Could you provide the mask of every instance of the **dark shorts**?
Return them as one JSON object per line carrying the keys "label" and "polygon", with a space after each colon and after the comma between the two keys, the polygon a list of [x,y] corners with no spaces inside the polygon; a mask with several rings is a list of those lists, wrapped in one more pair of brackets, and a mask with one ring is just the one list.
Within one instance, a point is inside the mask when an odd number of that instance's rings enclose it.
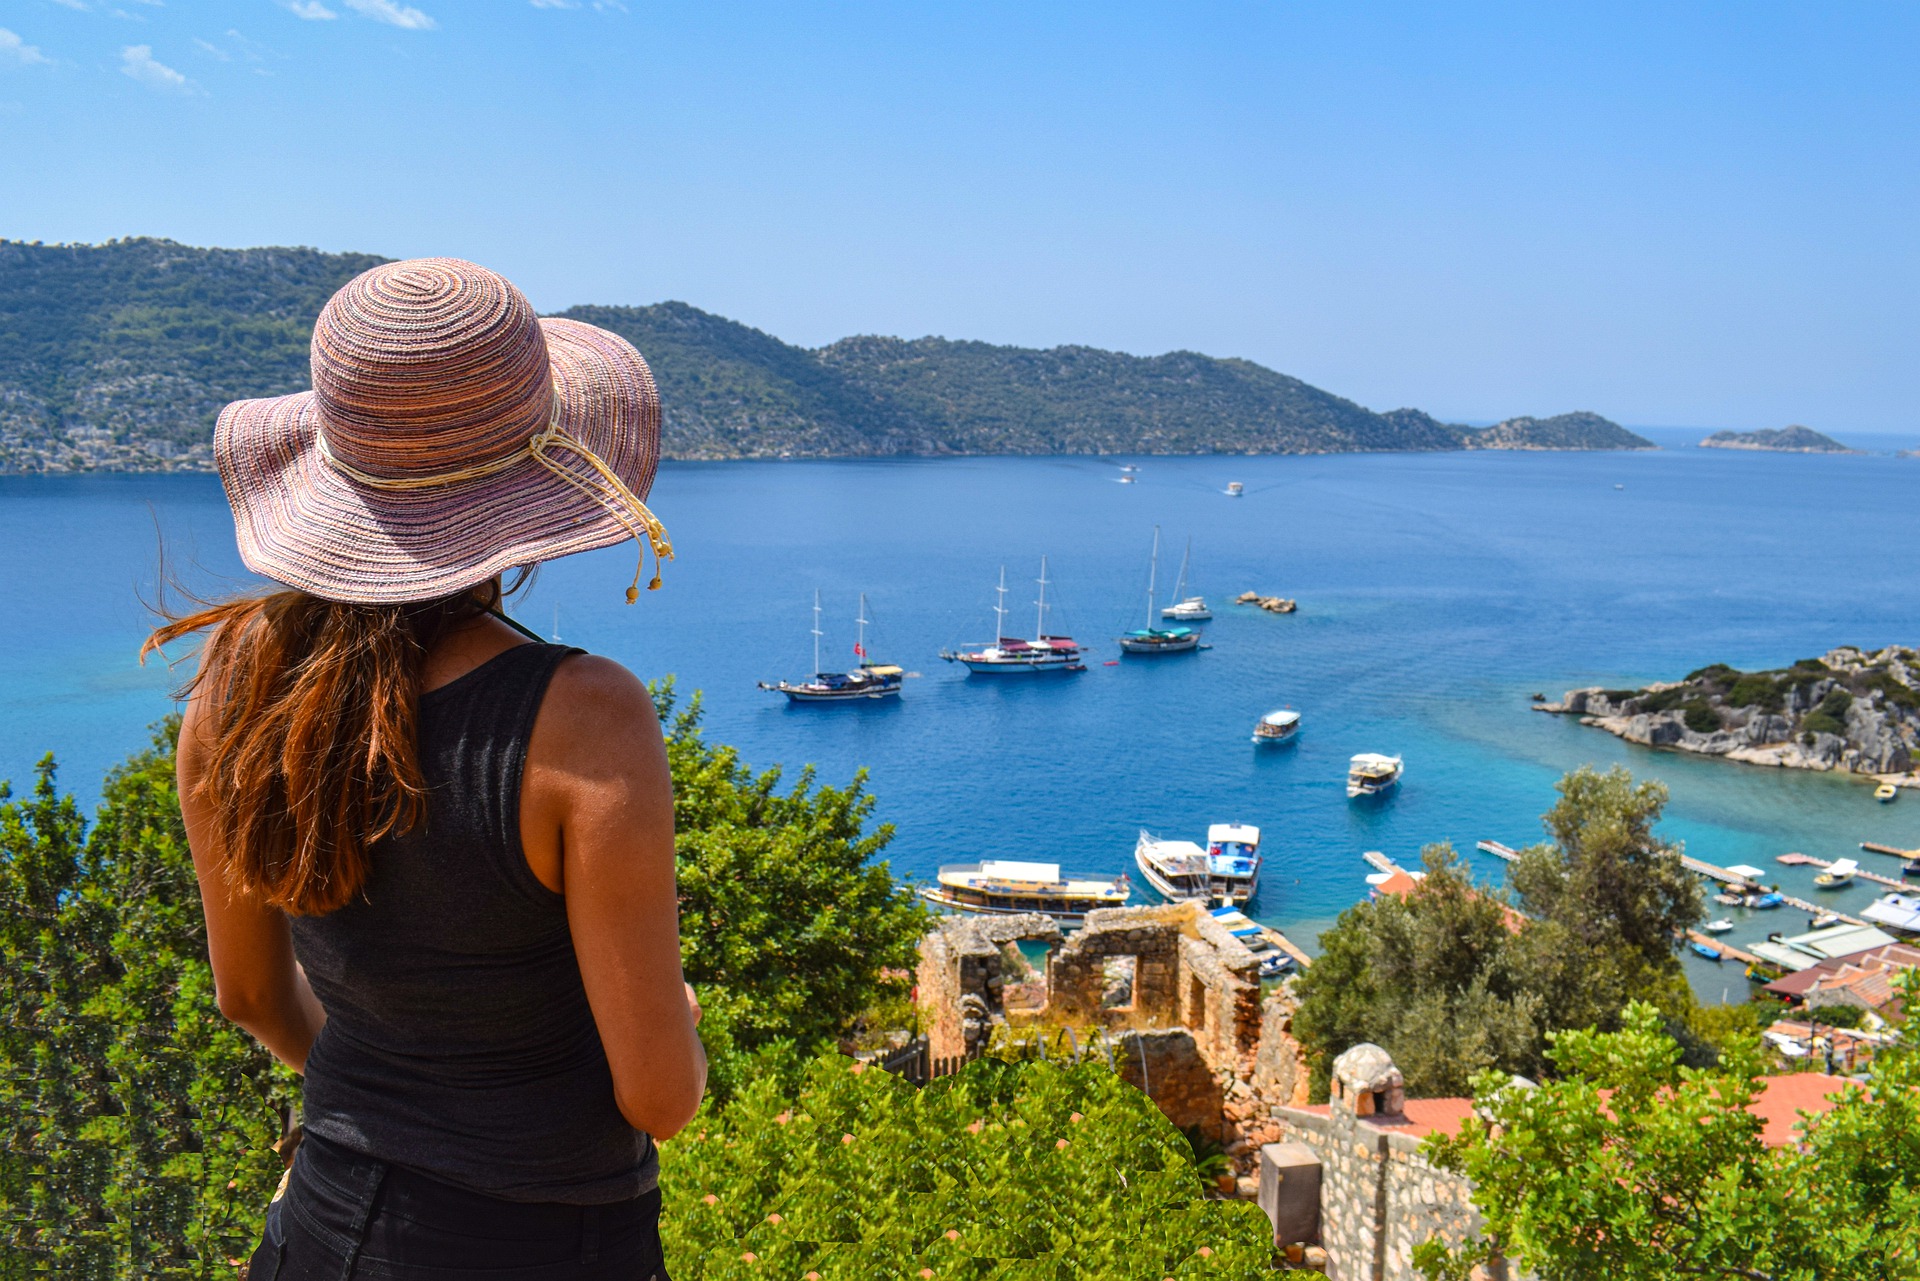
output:
{"label": "dark shorts", "polygon": [[299,1148],[286,1190],[269,1208],[264,1238],[249,1262],[248,1281],[354,1281],[358,1279],[445,1281],[465,1277],[522,1281],[667,1281],[658,1229],[660,1193],[656,1190],[630,1201],[598,1206],[511,1202],[469,1191],[308,1136]]}

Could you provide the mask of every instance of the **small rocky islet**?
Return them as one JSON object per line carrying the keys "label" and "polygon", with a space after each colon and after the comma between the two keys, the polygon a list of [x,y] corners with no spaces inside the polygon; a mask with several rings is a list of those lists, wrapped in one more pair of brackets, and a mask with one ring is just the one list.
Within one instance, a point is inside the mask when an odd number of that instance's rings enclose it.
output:
{"label": "small rocky islet", "polygon": [[1795,424],[1779,429],[1765,429],[1748,432],[1724,431],[1713,433],[1699,442],[1701,448],[1801,453],[1853,454],[1859,452],[1824,434],[1802,425]]}
{"label": "small rocky islet", "polygon": [[1721,663],[1702,668],[1680,680],[1634,689],[1587,688],[1568,691],[1560,702],[1537,701],[1535,710],[1570,715],[1631,742],[1763,765],[1865,774],[1920,787],[1920,649],[1891,645],[1876,652],[1845,646],[1781,669],[1745,672]]}

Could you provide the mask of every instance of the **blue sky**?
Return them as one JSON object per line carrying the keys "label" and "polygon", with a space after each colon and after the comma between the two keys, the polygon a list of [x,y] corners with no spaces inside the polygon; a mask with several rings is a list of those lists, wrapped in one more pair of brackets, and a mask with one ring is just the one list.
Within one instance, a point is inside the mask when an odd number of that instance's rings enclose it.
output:
{"label": "blue sky", "polygon": [[1410,404],[1468,421],[1586,407],[1630,423],[1762,427],[1801,421],[1836,434],[1920,431],[1920,10],[1902,5],[886,4],[661,4],[630,0],[0,0],[0,236],[58,242],[147,234],[212,245],[285,244],[475,259],[512,276],[540,307],[682,299],[808,345],[866,332],[1246,356],[1381,409]]}

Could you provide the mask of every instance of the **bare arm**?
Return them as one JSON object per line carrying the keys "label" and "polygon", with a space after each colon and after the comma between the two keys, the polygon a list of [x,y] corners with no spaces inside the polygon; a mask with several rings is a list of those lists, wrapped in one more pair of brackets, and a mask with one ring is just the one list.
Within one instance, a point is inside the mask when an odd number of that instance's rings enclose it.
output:
{"label": "bare arm", "polygon": [[541,706],[529,749],[521,826],[529,864],[542,881],[563,893],[583,984],[611,1067],[617,1103],[628,1122],[659,1140],[672,1136],[691,1119],[705,1090],[706,1058],[695,1029],[698,1013],[681,972],[671,787],[663,739],[650,696],[641,681],[611,660],[584,655],[563,661]]}
{"label": "bare arm", "polygon": [[301,1073],[314,1040],[326,1016],[295,959],[287,917],[277,909],[232,895],[223,875],[217,823],[196,786],[207,767],[208,683],[203,682],[190,700],[183,719],[177,755],[177,779],[184,820],[201,895],[220,1012],[249,1032],[286,1065]]}

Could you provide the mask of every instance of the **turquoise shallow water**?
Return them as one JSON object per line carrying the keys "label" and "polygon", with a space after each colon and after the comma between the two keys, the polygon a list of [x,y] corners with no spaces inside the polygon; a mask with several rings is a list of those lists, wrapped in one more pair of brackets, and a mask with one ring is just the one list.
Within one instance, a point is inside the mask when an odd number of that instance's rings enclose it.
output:
{"label": "turquoise shallow water", "polygon": [[[654,492],[681,552],[663,591],[625,607],[630,549],[548,565],[516,611],[539,630],[579,644],[705,693],[709,730],[757,764],[814,765],[831,781],[868,766],[897,871],[926,877],[939,863],[997,856],[1046,859],[1086,873],[1122,871],[1139,828],[1197,839],[1211,820],[1259,823],[1269,861],[1255,915],[1310,938],[1364,891],[1364,849],[1412,862],[1424,842],[1534,841],[1558,775],[1577,764],[1619,762],[1672,788],[1666,831],[1706,860],[1768,866],[1785,850],[1843,857],[1862,839],[1920,846],[1920,793],[1881,807],[1859,781],[1650,752],[1529,708],[1529,693],[1675,677],[1710,662],[1776,666],[1835,646],[1920,642],[1920,584],[1905,566],[1920,459],[1751,455],[1680,449],[1638,454],[1486,454],[1142,460],[1139,484],[1118,485],[1116,463],[1082,459],[668,465]],[[57,750],[66,782],[85,795],[168,706],[166,670],[134,666],[159,529],[189,584],[212,591],[239,580],[230,527],[217,482],[203,477],[0,478],[0,540],[16,554],[10,625],[0,637],[0,776],[23,781],[39,752]],[[1079,678],[1001,683],[938,661],[941,646],[989,636],[995,577],[1007,565],[1016,635],[1027,632],[1040,553],[1050,554],[1057,624],[1095,647],[1092,670]],[[828,652],[850,661],[856,593],[869,593],[871,650],[916,672],[898,706],[791,708],[753,682],[805,674],[814,589],[827,605]],[[1188,536],[1194,539],[1193,586],[1216,604],[1207,653],[1105,666],[1118,632],[1138,624],[1152,525],[1163,526],[1168,577]],[[1398,796],[1362,809],[1343,798],[1345,759],[1366,749],[1404,754],[1408,773]],[[1247,737],[1257,714],[1286,703],[1304,712],[1297,746],[1256,752]],[[1282,618],[1224,604],[1245,588],[1297,597],[1301,611]],[[1689,960],[1703,993],[1742,989],[1735,970]],[[1735,941],[1804,925],[1796,912],[1743,921]],[[1811,898],[1811,870],[1779,867],[1778,880]],[[1842,907],[1868,901],[1864,886],[1830,896]]]}

